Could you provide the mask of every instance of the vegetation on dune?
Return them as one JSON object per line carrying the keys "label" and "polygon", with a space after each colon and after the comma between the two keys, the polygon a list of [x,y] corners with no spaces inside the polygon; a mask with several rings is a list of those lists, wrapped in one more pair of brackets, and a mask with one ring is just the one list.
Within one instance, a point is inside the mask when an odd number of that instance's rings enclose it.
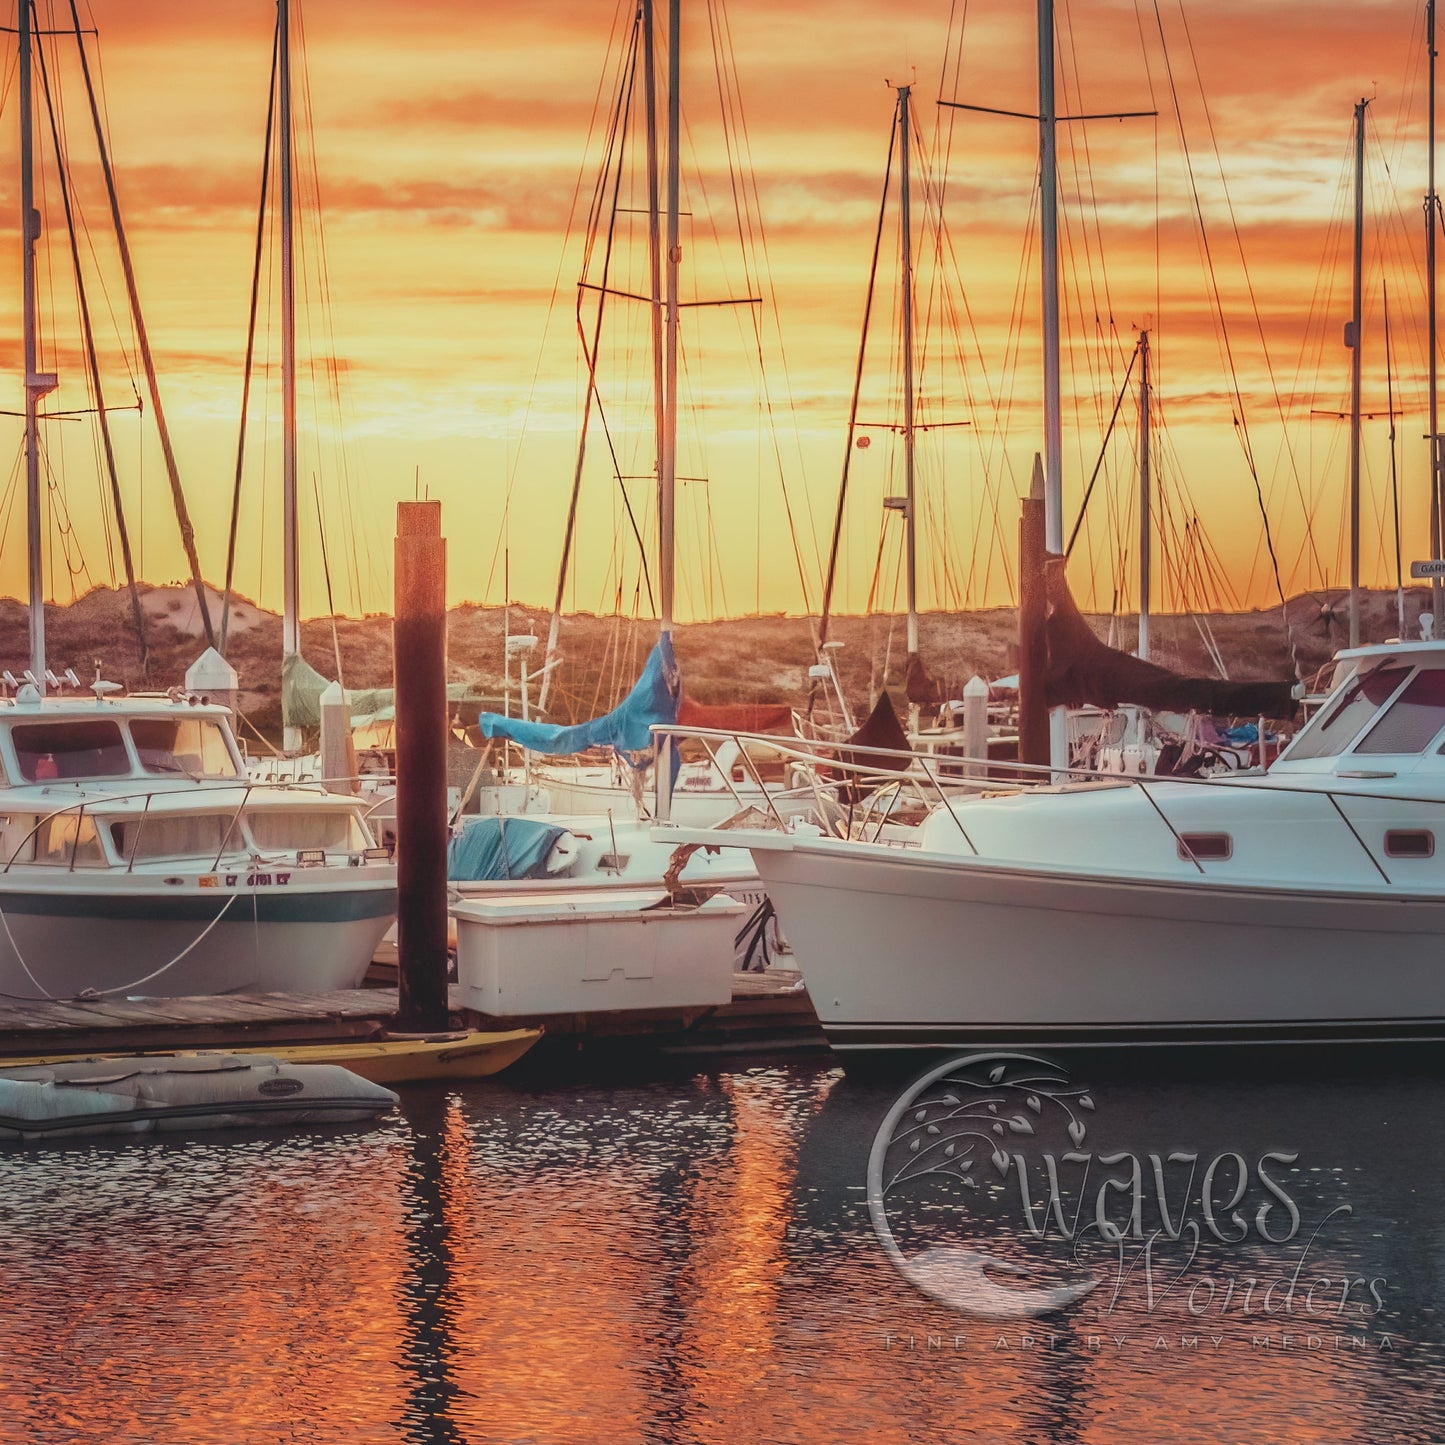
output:
{"label": "vegetation on dune", "polygon": [[[195,596],[188,588],[143,587],[150,654],[149,677],[144,670],[127,593],[98,588],[70,605],[47,607],[48,664],[57,673],[70,666],[88,682],[98,661],[103,676],[135,690],[178,685],[205,645]],[[676,628],[676,650],[688,693],[700,702],[803,702],[815,626],[803,618],[769,615],[690,624]],[[566,618],[561,635],[562,662],[553,678],[549,715],[568,723],[604,711],[629,687],[655,637],[655,622],[584,614]],[[1182,672],[1207,675],[1211,669],[1201,627],[1206,624],[1235,679],[1290,679],[1294,671],[1278,607],[1249,613],[1155,617],[1152,626],[1155,659]],[[952,697],[974,673],[991,680],[1015,670],[1016,613],[1008,609],[924,615],[920,620],[921,655]],[[453,680],[473,683],[500,708],[504,687],[503,628],[539,639],[528,666],[541,667],[548,615],[539,609],[463,606],[452,609],[449,624],[449,670]],[[279,734],[280,618],[243,601],[235,604],[227,656],[240,675],[243,711],[268,736]],[[311,619],[302,627],[303,651],[320,671],[334,676],[338,652],[345,684],[358,687],[387,686],[393,676],[389,617]],[[859,706],[885,685],[901,699],[905,646],[901,616],[834,618],[829,635],[844,644],[836,658],[846,692]],[[1288,612],[1302,669],[1308,677],[1344,642],[1344,607],[1339,593],[1292,598]],[[28,664],[28,618],[24,604],[0,599],[0,664],[18,673]],[[1365,638],[1382,639],[1396,633],[1394,593],[1366,594],[1362,630]],[[1134,625],[1128,617],[1117,626],[1119,645],[1132,646]],[[1429,604],[1422,590],[1406,599],[1408,617]],[[1107,639],[1109,619],[1094,617],[1091,623]]]}

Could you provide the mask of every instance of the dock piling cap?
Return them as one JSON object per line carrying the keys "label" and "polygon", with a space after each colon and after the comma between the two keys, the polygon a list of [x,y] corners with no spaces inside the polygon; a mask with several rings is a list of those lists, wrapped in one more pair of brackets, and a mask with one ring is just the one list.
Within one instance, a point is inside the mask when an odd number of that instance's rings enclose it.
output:
{"label": "dock piling cap", "polygon": [[441,502],[437,500],[422,501],[405,501],[397,503],[396,535],[400,537],[411,536],[441,537]]}
{"label": "dock piling cap", "polygon": [[194,693],[234,692],[238,686],[239,676],[236,669],[213,647],[203,652],[185,673],[184,682],[186,691]]}

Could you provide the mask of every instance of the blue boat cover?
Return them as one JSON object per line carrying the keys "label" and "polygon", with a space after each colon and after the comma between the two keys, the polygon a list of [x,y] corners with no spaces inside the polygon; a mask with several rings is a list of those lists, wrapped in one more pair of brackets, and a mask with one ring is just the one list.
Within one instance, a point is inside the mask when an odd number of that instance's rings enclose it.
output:
{"label": "blue boat cover", "polygon": [[662,635],[650,653],[638,682],[618,707],[603,716],[572,726],[539,723],[483,712],[479,718],[479,729],[486,738],[506,738],[533,752],[552,755],[572,755],[597,747],[610,747],[637,769],[651,764],[654,744],[649,730],[653,725],[675,723],[680,695],[680,683],[669,634]]}
{"label": "blue boat cover", "polygon": [[555,842],[567,832],[565,828],[524,817],[483,816],[469,819],[448,844],[448,881],[475,882],[547,877],[545,862]]}

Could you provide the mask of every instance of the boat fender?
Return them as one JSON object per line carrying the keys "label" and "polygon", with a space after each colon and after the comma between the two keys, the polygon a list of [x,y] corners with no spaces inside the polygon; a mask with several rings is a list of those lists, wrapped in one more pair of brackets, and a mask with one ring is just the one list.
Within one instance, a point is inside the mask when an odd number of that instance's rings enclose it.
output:
{"label": "boat fender", "polygon": [[738,764],[742,755],[741,749],[735,740],[727,739],[718,745],[715,756],[715,766],[723,778],[738,781],[745,780],[746,770]]}

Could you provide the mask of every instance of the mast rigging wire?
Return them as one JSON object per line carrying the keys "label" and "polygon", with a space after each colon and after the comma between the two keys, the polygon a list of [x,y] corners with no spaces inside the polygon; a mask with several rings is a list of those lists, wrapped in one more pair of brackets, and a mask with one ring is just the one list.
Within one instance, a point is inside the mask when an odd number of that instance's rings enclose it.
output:
{"label": "mast rigging wire", "polygon": [[219,648],[224,658],[228,645],[230,612],[233,587],[247,428],[257,326],[261,270],[265,241],[271,153],[274,135],[274,119],[280,36],[279,11],[277,24],[274,30],[255,244],[250,295],[239,426],[228,537]]}
{"label": "mast rigging wire", "polygon": [[79,59],[128,294],[138,345],[140,350],[170,486],[173,508],[190,572],[208,645],[213,647],[216,641],[196,547],[195,537],[162,404],[155,367],[138,295],[130,251],[120,210],[112,165],[92,78],[76,0],[68,0]]}

